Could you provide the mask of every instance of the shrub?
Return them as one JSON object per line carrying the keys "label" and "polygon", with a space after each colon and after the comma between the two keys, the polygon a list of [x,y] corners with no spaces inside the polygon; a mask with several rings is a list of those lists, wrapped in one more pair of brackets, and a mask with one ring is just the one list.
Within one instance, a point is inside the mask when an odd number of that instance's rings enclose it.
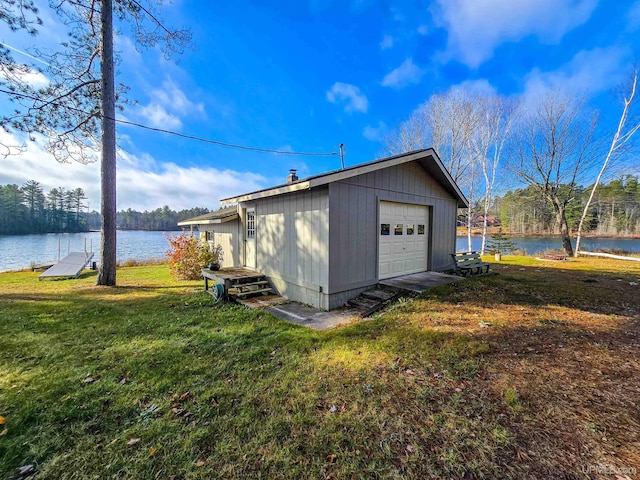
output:
{"label": "shrub", "polygon": [[219,244],[212,249],[208,242],[203,242],[192,234],[184,231],[178,235],[164,235],[171,247],[164,253],[168,258],[168,263],[172,276],[179,279],[188,280],[198,279],[201,275],[201,269],[211,263],[221,263],[223,255],[222,248]]}

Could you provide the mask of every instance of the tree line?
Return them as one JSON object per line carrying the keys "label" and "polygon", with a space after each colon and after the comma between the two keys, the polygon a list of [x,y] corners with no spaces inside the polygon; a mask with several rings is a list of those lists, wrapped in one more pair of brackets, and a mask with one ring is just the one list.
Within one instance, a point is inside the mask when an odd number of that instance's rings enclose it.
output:
{"label": "tree line", "polygon": [[[46,193],[39,182],[30,179],[21,186],[14,184],[0,185],[0,235],[47,233],[80,232],[99,229],[101,224],[100,214],[95,211],[88,212],[86,203],[87,197],[82,188],[68,189],[61,187],[53,188]],[[117,212],[116,221],[119,229],[128,230],[147,230],[170,231],[179,230],[177,223],[185,219],[209,213],[209,209],[198,207],[175,211],[166,206],[149,211],[139,212],[130,208]]]}
{"label": "tree line", "polygon": [[[591,202],[583,228],[585,233],[604,236],[622,235],[627,236],[640,234],[640,184],[638,175],[624,175],[619,178],[599,186]],[[501,225],[511,233],[534,234],[553,234],[558,233],[553,209],[534,187],[528,187],[509,191],[504,195],[495,198],[490,212],[499,219]],[[575,233],[579,227],[581,216],[593,186],[586,187],[578,186],[573,188],[576,197],[567,206],[566,215],[569,229]],[[568,185],[560,187],[569,191]],[[477,205],[476,212],[481,208]]]}
{"label": "tree line", "polygon": [[90,230],[85,212],[84,214],[86,196],[82,188],[69,190],[62,187],[54,188],[45,193],[41,185],[36,181],[31,180],[20,186],[13,184],[0,186],[0,235],[15,234],[65,232],[78,232]]}

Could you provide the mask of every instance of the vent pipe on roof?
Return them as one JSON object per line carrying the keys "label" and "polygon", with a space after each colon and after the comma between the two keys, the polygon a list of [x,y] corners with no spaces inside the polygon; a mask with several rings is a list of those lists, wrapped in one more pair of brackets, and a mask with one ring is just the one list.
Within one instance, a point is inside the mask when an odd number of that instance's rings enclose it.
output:
{"label": "vent pipe on roof", "polygon": [[290,172],[288,177],[287,178],[287,183],[289,184],[294,182],[298,180],[298,176],[296,174],[297,170],[295,169],[290,169],[289,172]]}

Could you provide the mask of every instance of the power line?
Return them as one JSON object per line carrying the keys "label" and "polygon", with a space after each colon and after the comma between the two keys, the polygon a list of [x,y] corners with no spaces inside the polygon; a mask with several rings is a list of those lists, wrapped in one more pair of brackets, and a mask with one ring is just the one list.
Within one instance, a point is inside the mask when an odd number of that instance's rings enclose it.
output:
{"label": "power line", "polygon": [[[229,143],[197,136],[193,135],[185,134],[169,130],[150,126],[122,119],[105,117],[118,123],[137,127],[143,129],[156,132],[163,133],[187,139],[215,145],[242,150],[286,155],[307,156],[314,156],[318,157],[325,156],[337,156],[341,153],[335,152],[321,153],[288,151],[255,147]],[[47,103],[44,99],[27,94],[0,89],[0,93],[3,93],[40,102]],[[68,105],[64,105],[58,102],[51,102],[50,104],[70,109],[86,115],[91,115],[88,112]]]}
{"label": "power line", "polygon": [[49,67],[53,67],[51,65],[45,61],[38,58],[30,54],[29,53],[7,44],[3,42],[0,42],[0,45],[4,46],[6,48],[10,49],[27,57],[33,60],[43,64]]}

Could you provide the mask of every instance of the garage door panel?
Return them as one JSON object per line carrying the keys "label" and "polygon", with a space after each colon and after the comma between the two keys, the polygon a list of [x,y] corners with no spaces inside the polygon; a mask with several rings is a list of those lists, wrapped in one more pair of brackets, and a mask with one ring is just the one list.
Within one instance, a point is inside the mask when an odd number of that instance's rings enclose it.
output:
{"label": "garage door panel", "polygon": [[379,257],[379,278],[385,278],[423,271],[427,270],[427,252],[428,244],[426,232],[426,226],[428,222],[428,207],[419,205],[388,202],[380,202]]}

